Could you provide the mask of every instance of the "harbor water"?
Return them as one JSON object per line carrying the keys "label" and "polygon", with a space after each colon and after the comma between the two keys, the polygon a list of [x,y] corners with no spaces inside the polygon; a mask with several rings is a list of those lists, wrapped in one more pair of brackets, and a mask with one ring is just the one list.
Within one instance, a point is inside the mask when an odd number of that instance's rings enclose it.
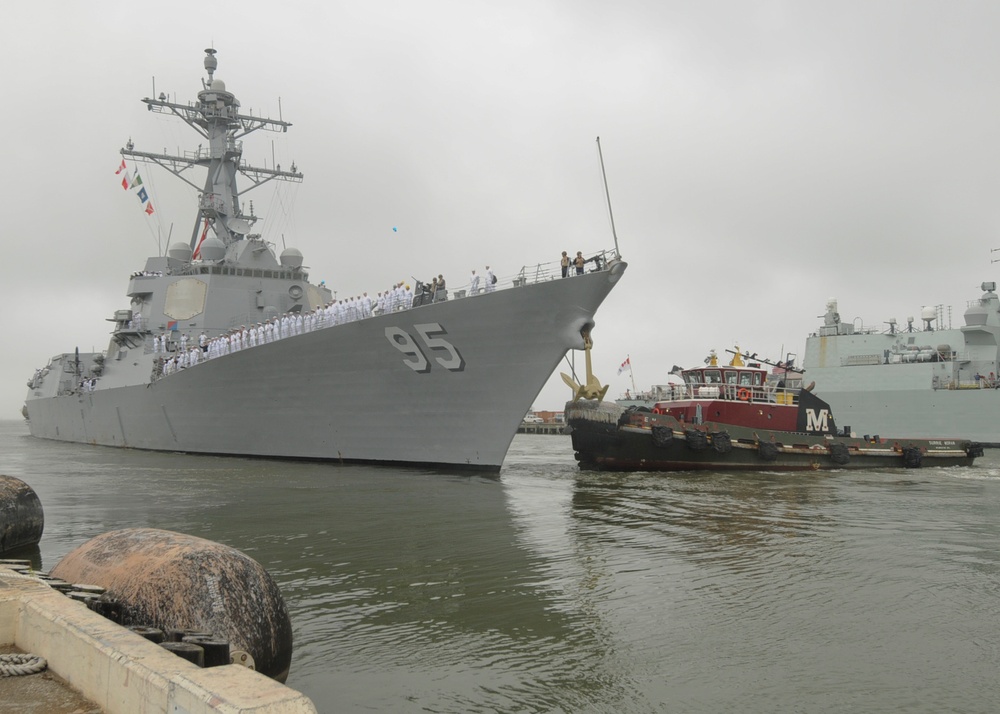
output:
{"label": "harbor water", "polygon": [[236,547],[262,563],[278,582],[290,611],[296,641],[288,684],[311,697],[320,712],[943,712],[995,712],[1000,693],[1000,456],[992,450],[971,469],[930,468],[881,472],[640,474],[580,473],[567,436],[517,435],[499,476],[130,451],[32,439],[23,422],[0,422],[0,471],[31,484],[45,508],[45,532],[36,556],[47,571],[67,552],[98,534],[122,527],[155,527],[191,534]]}

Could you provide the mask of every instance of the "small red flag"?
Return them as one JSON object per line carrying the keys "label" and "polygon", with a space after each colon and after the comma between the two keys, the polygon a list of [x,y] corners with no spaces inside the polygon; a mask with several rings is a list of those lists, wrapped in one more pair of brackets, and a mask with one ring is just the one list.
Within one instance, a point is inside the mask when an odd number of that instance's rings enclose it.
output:
{"label": "small red flag", "polygon": [[129,182],[127,176],[122,178],[122,183],[123,189],[128,190],[129,188]]}
{"label": "small red flag", "polygon": [[152,215],[154,211],[153,207],[151,202],[148,202],[145,211],[148,215]]}
{"label": "small red flag", "polygon": [[119,174],[126,169],[126,164],[124,159],[123,159],[119,168],[115,173],[117,174],[115,175]]}

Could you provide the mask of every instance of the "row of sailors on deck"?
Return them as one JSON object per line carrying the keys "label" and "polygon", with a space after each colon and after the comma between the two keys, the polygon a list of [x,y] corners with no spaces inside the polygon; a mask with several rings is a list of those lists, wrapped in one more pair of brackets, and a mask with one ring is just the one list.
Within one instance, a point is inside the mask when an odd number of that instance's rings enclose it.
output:
{"label": "row of sailors on deck", "polygon": [[366,294],[333,302],[324,307],[304,313],[287,313],[279,318],[273,318],[265,322],[239,328],[210,339],[204,331],[197,337],[197,344],[184,332],[175,340],[163,334],[153,336],[152,350],[154,354],[166,354],[173,351],[174,355],[164,360],[162,374],[171,374],[180,369],[188,368],[206,360],[295,335],[362,319],[374,315],[408,308],[412,303],[412,291],[408,285],[400,283],[392,289],[381,293],[374,299]]}

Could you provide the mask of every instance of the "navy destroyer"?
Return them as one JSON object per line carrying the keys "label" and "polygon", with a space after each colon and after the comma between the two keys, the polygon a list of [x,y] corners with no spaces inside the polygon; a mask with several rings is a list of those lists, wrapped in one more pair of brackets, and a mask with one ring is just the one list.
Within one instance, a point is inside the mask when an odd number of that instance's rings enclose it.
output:
{"label": "navy destroyer", "polygon": [[918,323],[911,316],[902,327],[894,318],[887,321],[884,328],[871,328],[859,322],[842,322],[835,299],[828,300],[822,326],[807,338],[802,365],[842,422],[859,431],[904,434],[920,437],[966,437],[993,447],[1000,446],[1000,369],[1000,303],[994,282],[983,282],[982,296],[967,303],[961,327],[953,328],[942,306],[923,307]]}
{"label": "navy destroyer", "polygon": [[189,242],[170,243],[165,255],[152,256],[128,281],[128,307],[114,313],[108,349],[98,352],[71,351],[52,358],[31,377],[24,410],[32,436],[100,445],[209,454],[446,466],[498,471],[524,414],[566,352],[589,345],[595,312],[628,267],[615,249],[591,255],[589,269],[563,280],[556,265],[525,268],[513,279],[494,281],[491,275],[477,294],[424,290],[415,294],[400,284],[380,300],[336,300],[324,283],[310,283],[299,251],[290,247],[279,253],[256,229],[252,211],[244,211],[236,178],[246,176],[254,187],[272,180],[301,181],[296,165],[285,171],[251,166],[242,159],[242,137],[258,130],[287,131],[287,122],[242,114],[237,98],[216,75],[215,49],[208,49],[203,63],[208,76],[194,103],[176,104],[163,96],[142,99],[151,111],[177,116],[203,137],[198,150],[180,156],[136,151],[130,141],[121,152],[125,158],[157,165],[186,181],[192,168],[208,169]]}

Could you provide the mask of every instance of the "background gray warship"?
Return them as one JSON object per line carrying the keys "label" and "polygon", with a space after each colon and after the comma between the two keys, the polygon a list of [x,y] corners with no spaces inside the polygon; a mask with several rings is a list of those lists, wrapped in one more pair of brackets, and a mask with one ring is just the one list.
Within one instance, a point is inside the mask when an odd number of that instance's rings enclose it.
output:
{"label": "background gray warship", "polygon": [[829,402],[841,424],[849,425],[856,431],[873,434],[972,439],[994,447],[1000,446],[1000,394],[998,381],[1000,354],[1000,303],[994,282],[983,282],[981,297],[967,302],[962,325],[952,329],[950,316],[942,306],[923,307],[918,322],[910,316],[902,328],[895,319],[889,319],[883,328],[866,327],[862,322],[842,322],[835,299],[828,300],[823,325],[807,339],[803,363],[808,380],[815,380],[817,392]]}
{"label": "background gray warship", "polygon": [[129,307],[115,312],[109,346],[104,352],[68,352],[53,357],[31,377],[24,411],[32,436],[101,445],[214,454],[454,466],[497,471],[525,412],[568,349],[581,349],[594,324],[594,313],[628,267],[616,250],[593,255],[589,272],[561,280],[557,265],[524,268],[515,279],[485,286],[478,294],[449,299],[446,292],[409,299],[402,293],[380,306],[338,302],[324,284],[310,284],[300,252],[291,247],[279,253],[253,229],[256,218],[243,210],[235,177],[240,173],[257,186],[272,180],[302,180],[294,164],[286,171],[249,166],[242,161],[242,137],[257,130],[286,131],[289,123],[241,114],[239,101],[215,75],[215,49],[207,49],[204,63],[208,76],[195,104],[173,104],[163,95],[143,100],[151,111],[175,114],[205,138],[198,150],[178,156],[135,151],[130,141],[122,156],[162,166],[187,182],[185,171],[197,166],[208,169],[190,242],[170,244],[166,255],[153,257],[129,279]]}

